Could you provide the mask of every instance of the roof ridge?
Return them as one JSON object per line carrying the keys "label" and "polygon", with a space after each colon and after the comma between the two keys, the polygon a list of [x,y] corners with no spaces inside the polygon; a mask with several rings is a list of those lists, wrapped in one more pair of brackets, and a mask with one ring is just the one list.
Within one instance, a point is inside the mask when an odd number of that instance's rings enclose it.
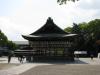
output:
{"label": "roof ridge", "polygon": [[50,17],[49,17],[44,25],[39,29],[33,33],[29,34],[31,35],[40,34],[55,34],[53,33],[62,34],[69,34],[63,30],[54,23],[52,18]]}

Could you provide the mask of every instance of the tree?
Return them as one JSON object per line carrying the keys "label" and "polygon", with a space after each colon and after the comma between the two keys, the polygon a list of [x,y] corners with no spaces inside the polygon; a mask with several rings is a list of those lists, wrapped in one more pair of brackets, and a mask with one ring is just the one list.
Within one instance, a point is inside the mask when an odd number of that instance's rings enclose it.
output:
{"label": "tree", "polygon": [[7,48],[13,50],[17,48],[16,44],[11,41],[9,41],[5,34],[0,30],[0,47],[9,47]]}
{"label": "tree", "polygon": [[3,47],[7,45],[8,39],[7,38],[1,30],[0,31],[0,46]]}
{"label": "tree", "polygon": [[90,32],[93,39],[98,40],[100,39],[100,19],[96,19],[91,21],[87,24],[89,24],[88,29],[89,27],[89,32]]}
{"label": "tree", "polygon": [[70,33],[72,32],[72,27],[68,27],[63,30]]}
{"label": "tree", "polygon": [[57,0],[57,1],[60,5],[65,4],[69,1],[75,2],[80,0]]}
{"label": "tree", "polygon": [[17,45],[11,41],[10,42],[9,40],[7,45],[9,50],[13,50],[17,49]]}
{"label": "tree", "polygon": [[72,33],[79,34],[81,33],[81,30],[78,24],[74,23],[73,22]]}
{"label": "tree", "polygon": [[85,50],[89,52],[89,54],[94,53],[95,56],[99,51],[100,53],[100,48],[99,50],[100,46],[100,42],[99,41],[97,45],[96,42],[96,41],[100,40],[100,19],[96,19],[94,20],[93,20],[87,23],[83,22],[83,23],[76,24],[74,23],[72,27],[65,28],[65,31],[71,31],[71,33],[73,33],[78,34],[79,38],[78,36],[78,48],[77,46],[78,50]]}

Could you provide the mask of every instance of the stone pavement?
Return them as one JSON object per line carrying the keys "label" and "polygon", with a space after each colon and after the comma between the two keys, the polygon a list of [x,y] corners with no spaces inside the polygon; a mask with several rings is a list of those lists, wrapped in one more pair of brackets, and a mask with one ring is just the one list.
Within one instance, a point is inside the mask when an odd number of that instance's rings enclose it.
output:
{"label": "stone pavement", "polygon": [[100,65],[95,65],[81,64],[54,64],[52,65],[38,66],[34,68],[31,68],[31,69],[24,72],[18,75],[100,75]]}
{"label": "stone pavement", "polygon": [[47,65],[45,64],[38,64],[26,63],[28,64],[23,64],[20,66],[14,67],[6,70],[2,70],[0,71],[0,75],[18,75],[30,69],[40,65]]}
{"label": "stone pavement", "polygon": [[100,75],[100,59],[95,58],[92,60],[89,58],[79,58],[78,60],[77,58],[75,62],[66,62],[54,63],[50,63],[53,65],[46,65],[38,66],[34,68],[32,68],[18,75]]}
{"label": "stone pavement", "polygon": [[[0,63],[8,63],[8,58],[6,57],[0,57]],[[20,61],[19,63],[18,58],[14,57],[12,57],[10,63],[18,63],[19,65]],[[24,60],[23,62],[25,63],[27,61]]]}
{"label": "stone pavement", "polygon": [[[20,64],[20,66],[11,67],[11,68],[3,70],[0,70],[0,75],[19,75],[19,74],[24,72],[30,69],[40,65],[48,65],[50,64],[42,63],[27,63],[25,59],[23,62],[23,64],[19,62],[17,58],[15,57],[14,57],[10,60],[12,61],[8,64],[15,64],[13,63],[18,64]],[[7,57],[1,57],[0,59],[0,63],[8,63],[8,61]]]}
{"label": "stone pavement", "polygon": [[[59,67],[60,64],[66,64],[67,66],[69,63],[70,65],[94,65],[94,66],[100,66],[100,59],[95,58],[92,60],[90,58],[80,58],[75,60],[75,62],[64,62],[62,63],[61,61],[60,63],[55,62],[55,63],[27,63],[25,60],[23,64],[21,64],[20,66],[13,67],[5,70],[0,70],[0,75],[20,75],[20,74],[25,75],[23,73],[28,71],[30,72],[31,70],[35,69],[35,67],[42,66],[42,65],[51,65],[52,66],[52,65],[56,65],[57,64],[58,65],[57,67]],[[2,60],[2,61],[0,61],[0,63],[7,63],[7,58],[4,57],[4,58],[0,58],[0,60]],[[11,63],[19,63],[20,64],[19,61],[17,60],[17,58],[12,58]],[[5,60],[3,61],[3,60]],[[98,71],[98,70],[97,70]],[[26,74],[27,75],[27,74]],[[31,75],[31,74],[30,74]],[[33,75],[33,74],[32,74]],[[35,75],[35,74],[34,74]],[[38,75],[38,74],[37,75]]]}
{"label": "stone pavement", "polygon": [[[80,65],[81,63],[82,65],[82,62],[87,64],[94,65],[100,65],[100,59],[96,58],[95,57],[92,61],[90,58],[79,58],[79,61],[81,61]],[[77,60],[76,62],[78,62]]]}

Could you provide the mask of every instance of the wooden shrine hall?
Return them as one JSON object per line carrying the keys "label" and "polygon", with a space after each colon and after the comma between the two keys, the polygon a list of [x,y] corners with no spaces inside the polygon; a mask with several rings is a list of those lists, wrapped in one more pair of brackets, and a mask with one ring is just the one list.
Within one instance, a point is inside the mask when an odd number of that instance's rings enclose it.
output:
{"label": "wooden shrine hall", "polygon": [[27,56],[31,58],[31,60],[35,61],[38,60],[64,60],[73,61],[74,59],[74,49],[76,41],[76,39],[77,35],[75,34],[70,34],[66,32],[57,26],[53,21],[54,20],[49,17],[47,20],[47,22],[38,30],[33,33],[32,33],[28,35],[22,35],[23,38],[29,41],[29,44],[31,48],[32,46],[32,51],[31,56]]}

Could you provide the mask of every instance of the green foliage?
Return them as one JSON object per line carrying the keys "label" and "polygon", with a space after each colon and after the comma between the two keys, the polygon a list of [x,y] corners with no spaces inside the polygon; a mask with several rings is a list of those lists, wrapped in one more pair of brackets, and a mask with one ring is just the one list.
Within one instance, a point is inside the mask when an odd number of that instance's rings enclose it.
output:
{"label": "green foliage", "polygon": [[80,34],[81,32],[80,28],[78,27],[80,26],[75,23],[73,23],[72,32],[73,33]]}
{"label": "green foliage", "polygon": [[7,47],[11,50],[15,50],[17,48],[16,44],[15,44],[11,41],[9,41],[4,33],[0,30],[0,47]]}
{"label": "green foliage", "polygon": [[84,22],[82,23],[80,23],[79,26],[80,30],[82,30],[87,31],[88,29],[88,23]]}
{"label": "green foliage", "polygon": [[78,36],[78,44],[77,49],[80,50],[86,50],[91,52],[92,51],[97,50],[94,52],[98,52],[96,46],[96,41],[99,40],[100,40],[100,19],[97,19],[93,20],[87,23],[83,22],[83,23],[76,24],[74,23],[72,27],[69,27],[65,28],[65,31],[70,31],[72,33],[78,34],[79,38]]}
{"label": "green foliage", "polygon": [[7,47],[8,45],[9,50],[13,50],[17,49],[17,45],[11,41],[8,41]]}
{"label": "green foliage", "polygon": [[94,20],[93,20],[87,23],[83,22],[84,23],[75,24],[74,22],[73,27],[68,27],[63,30],[73,33],[80,34],[84,35],[82,34],[84,34],[85,39],[87,37],[85,36],[90,37],[95,40],[96,40],[100,39],[100,19],[96,19]]}
{"label": "green foliage", "polygon": [[71,31],[72,33],[72,28],[70,27],[68,27],[63,30],[70,33]]}
{"label": "green foliage", "polygon": [[88,24],[90,25],[88,27],[92,37],[96,40],[99,40],[100,38],[100,19],[96,19],[92,21],[91,20]]}
{"label": "green foliage", "polygon": [[3,34],[5,33],[2,33],[1,29],[0,32],[0,46],[2,47],[7,45],[8,38],[7,40],[7,37]]}
{"label": "green foliage", "polygon": [[65,4],[69,1],[75,2],[80,0],[57,0],[57,1],[60,5]]}

